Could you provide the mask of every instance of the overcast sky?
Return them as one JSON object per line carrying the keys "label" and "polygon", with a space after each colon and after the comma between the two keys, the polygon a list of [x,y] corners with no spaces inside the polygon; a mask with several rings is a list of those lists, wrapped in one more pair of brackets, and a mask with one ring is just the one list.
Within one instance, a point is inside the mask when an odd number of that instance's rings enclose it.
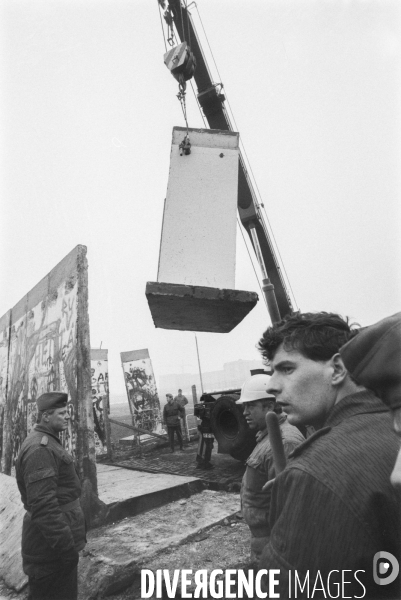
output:
{"label": "overcast sky", "polygon": [[[108,348],[111,394],[125,392],[119,352],[148,347],[156,375],[197,371],[194,333],[155,330],[145,296],[146,281],[156,281],[163,205],[167,188],[172,127],[184,125],[175,82],[163,63],[164,44],[156,0],[2,0],[1,5],[1,216],[0,315],[13,306],[77,244],[88,246],[90,331],[92,347]],[[196,0],[219,73],[211,62],[215,83],[222,81],[297,303],[302,311],[326,310],[338,312],[366,325],[400,310],[401,285],[400,270],[400,3],[386,0]],[[263,300],[231,334],[197,334],[203,371],[221,369],[225,361],[260,358],[254,345],[270,321]],[[260,290],[241,235],[237,235],[236,289]],[[188,119],[191,127],[204,126],[189,86]],[[197,8],[191,9],[206,51]]]}

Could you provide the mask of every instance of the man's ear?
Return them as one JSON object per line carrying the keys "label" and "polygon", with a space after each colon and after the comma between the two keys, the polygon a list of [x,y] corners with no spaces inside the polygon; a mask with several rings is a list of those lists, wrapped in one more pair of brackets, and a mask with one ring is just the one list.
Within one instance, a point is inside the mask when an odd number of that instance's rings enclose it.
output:
{"label": "man's ear", "polygon": [[339,353],[335,353],[331,359],[331,364],[333,369],[332,378],[332,384],[336,386],[341,385],[347,377],[348,372]]}

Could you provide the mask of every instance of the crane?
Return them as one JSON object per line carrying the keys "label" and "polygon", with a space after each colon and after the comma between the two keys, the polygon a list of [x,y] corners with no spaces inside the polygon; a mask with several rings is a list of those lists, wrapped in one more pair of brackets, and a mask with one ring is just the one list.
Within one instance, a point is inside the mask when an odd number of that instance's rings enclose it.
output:
{"label": "crane", "polygon": [[[194,77],[197,89],[197,99],[210,128],[225,131],[234,131],[226,107],[222,84],[214,83],[187,5],[180,0],[158,0],[159,4],[164,10],[164,17],[170,31],[169,42],[172,46],[174,42],[174,26],[181,43],[170,49],[165,55],[165,63],[179,83],[179,98],[182,104],[186,121],[185,96],[186,81]],[[263,283],[262,287],[271,321],[275,323],[294,311],[288,290],[250,178],[247,170],[244,158],[240,151],[239,158],[238,181],[238,212],[242,224],[248,234],[262,272]],[[195,415],[202,420],[198,429],[200,434],[197,460],[199,468],[212,468],[210,461],[214,438],[219,442],[219,452],[228,453],[235,458],[242,460],[248,456],[256,443],[254,434],[248,427],[240,407],[234,403],[239,396],[240,389],[210,393],[204,393],[195,408]],[[185,139],[182,148],[183,153],[190,153],[189,140]]]}
{"label": "crane", "polygon": [[[267,228],[262,216],[259,203],[245,164],[245,161],[240,151],[239,159],[238,182],[238,212],[243,226],[248,234],[262,272],[263,283],[262,288],[272,323],[278,322],[285,316],[293,312],[293,308],[288,290]],[[183,66],[186,70],[184,78],[188,79],[193,76],[197,87],[197,99],[210,128],[229,131],[233,131],[229,116],[225,106],[225,97],[223,93],[221,84],[214,84],[188,7],[180,0],[158,0],[160,5],[165,9],[164,17],[171,31],[174,25],[182,45],[187,45],[187,63]],[[184,76],[179,77],[175,75],[179,82],[182,90]],[[188,43],[190,39],[190,48]]]}

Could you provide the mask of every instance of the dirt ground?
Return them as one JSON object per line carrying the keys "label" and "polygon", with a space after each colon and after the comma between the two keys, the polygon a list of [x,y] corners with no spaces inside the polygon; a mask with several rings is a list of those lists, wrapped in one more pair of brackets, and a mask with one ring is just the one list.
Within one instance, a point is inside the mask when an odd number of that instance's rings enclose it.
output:
{"label": "dirt ground", "polygon": [[101,459],[102,463],[138,470],[142,470],[155,473],[159,472],[170,473],[177,475],[196,477],[202,479],[210,489],[222,490],[238,492],[245,469],[245,464],[232,458],[230,455],[213,452],[211,460],[214,469],[206,470],[197,468],[196,456],[198,440],[192,440],[184,446],[184,452],[176,450],[173,454],[168,446],[152,448],[144,451],[141,456],[138,448],[129,448],[120,445],[114,452],[112,461]]}
{"label": "dirt ground", "polygon": [[[240,520],[234,520],[218,526],[200,534],[195,539],[176,548],[169,550],[163,554],[162,558],[158,557],[145,567],[155,572],[158,569],[168,569],[171,577],[175,569],[190,569],[194,571],[207,568],[208,573],[215,569],[242,569],[246,570],[250,568],[249,555],[249,528]],[[136,600],[141,598],[140,581],[138,577],[129,588],[118,594],[110,596],[110,600]],[[182,597],[179,590],[174,597],[178,599]],[[165,590],[162,598],[168,598]],[[193,589],[189,587],[188,591],[193,593]],[[209,594],[206,598],[213,598]]]}

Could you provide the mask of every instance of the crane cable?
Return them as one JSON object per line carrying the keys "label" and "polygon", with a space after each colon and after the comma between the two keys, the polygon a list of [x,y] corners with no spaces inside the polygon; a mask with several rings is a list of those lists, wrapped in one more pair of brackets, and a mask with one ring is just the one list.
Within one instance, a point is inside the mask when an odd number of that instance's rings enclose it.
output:
{"label": "crane cable", "polygon": [[[184,153],[186,154],[190,152],[189,131],[188,121],[187,117],[186,94],[186,84],[183,74],[179,78],[179,93],[176,95],[181,105],[182,110],[184,118],[186,124],[187,132],[185,137],[183,141],[180,145],[181,154]],[[181,17],[181,22],[184,42],[186,42],[186,39],[184,23],[182,5],[181,0],[179,0],[180,13]],[[188,47],[190,47],[190,36],[189,19],[187,5],[187,1],[185,0],[186,18],[187,22],[188,38]]]}
{"label": "crane cable", "polygon": [[[186,126],[186,134],[180,145],[180,154],[190,154],[189,128],[187,115],[186,94],[186,82],[183,74],[182,73],[178,75],[178,82],[179,90],[177,97],[180,103]],[[173,19],[170,6],[166,8],[166,4],[165,0],[158,0],[159,12],[161,23],[163,39],[166,51],[167,53],[167,47],[163,25],[161,10],[163,7],[164,11],[163,15],[167,25],[167,41],[170,46],[174,46],[176,37],[174,32]],[[185,27],[184,24],[183,9],[181,0],[179,0],[180,13],[183,39],[186,43]],[[190,44],[190,34],[189,19],[187,5],[187,0],[185,0],[185,4],[188,35],[188,48]]]}
{"label": "crane cable", "polygon": [[159,12],[160,19],[162,31],[164,46],[165,46],[165,50],[167,53],[167,46],[164,31],[163,25],[163,21],[161,11],[161,7],[160,2],[158,2]]}
{"label": "crane cable", "polygon": [[[188,124],[186,106],[186,90],[185,82],[179,81],[179,94],[176,95],[180,102],[184,117],[187,129],[187,134],[184,140],[189,140],[188,135]],[[260,283],[244,234],[244,233],[237,215],[237,222],[259,287],[264,301],[267,307],[267,302]],[[170,46],[174,45],[175,36],[174,32],[172,19],[168,8],[164,14],[169,33],[167,40]],[[221,77],[202,21],[196,1],[191,3],[195,5],[199,18],[218,76],[221,82]],[[165,8],[163,0],[158,0],[159,12],[161,23],[163,39],[166,51],[167,47],[163,25],[161,11],[161,7]],[[260,197],[261,197],[244,145],[241,140],[241,144],[255,184]],[[207,125],[191,80],[190,80],[191,87],[201,115],[205,127]],[[182,29],[184,41],[186,41],[183,14],[181,1],[179,3]],[[188,44],[190,39],[189,14],[187,0],[185,0],[185,5],[187,21],[188,37]],[[235,128],[238,130],[230,103],[227,98],[227,101]],[[264,210],[277,250],[278,248],[266,211]],[[285,275],[294,299],[295,297],[289,282],[288,276],[284,268]],[[278,252],[281,261],[284,266],[280,253]],[[260,205],[264,208],[263,203]]]}

